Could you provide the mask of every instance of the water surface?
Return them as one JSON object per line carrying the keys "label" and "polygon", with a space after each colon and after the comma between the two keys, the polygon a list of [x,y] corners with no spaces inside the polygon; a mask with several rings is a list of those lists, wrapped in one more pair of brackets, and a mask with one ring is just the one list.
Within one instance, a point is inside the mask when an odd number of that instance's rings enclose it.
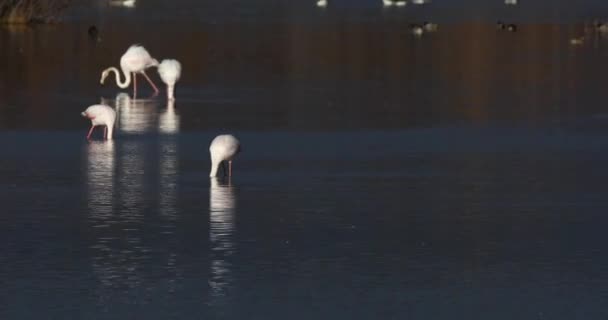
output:
{"label": "water surface", "polygon": [[[234,7],[230,2],[169,2],[137,0],[134,8],[116,7],[101,1],[74,7],[62,25],[0,28],[0,75],[0,199],[3,208],[0,218],[0,318],[5,319],[51,318],[116,319],[312,319],[442,319],[465,318],[518,319],[606,319],[608,294],[606,235],[608,138],[604,65],[608,40],[584,27],[607,9],[603,2],[535,2],[508,9],[499,4],[436,2],[391,11],[369,1],[336,1],[322,11],[306,2],[257,1]],[[155,97],[142,80],[138,97],[111,84],[98,85],[101,69],[116,64],[127,46],[141,42],[156,58],[178,58],[185,68],[173,103],[167,103],[163,92]],[[208,145],[217,133],[235,133],[244,147],[234,163],[234,177],[210,179]],[[84,140],[89,123],[78,114],[90,104],[110,104],[118,113],[115,141],[103,142],[101,128],[90,142]],[[439,22],[439,31],[416,38],[409,32],[409,24],[426,20]],[[516,34],[495,29],[496,19],[519,23]],[[90,23],[99,26],[102,41],[90,41],[86,31]],[[569,39],[585,35],[584,45],[572,46]],[[148,74],[161,83],[153,69]]]}

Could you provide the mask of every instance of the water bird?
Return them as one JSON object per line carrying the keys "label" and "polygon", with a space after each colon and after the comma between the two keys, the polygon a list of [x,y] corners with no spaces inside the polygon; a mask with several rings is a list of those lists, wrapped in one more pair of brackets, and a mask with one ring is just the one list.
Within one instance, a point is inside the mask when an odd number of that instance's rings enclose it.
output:
{"label": "water bird", "polygon": [[608,24],[601,22],[597,21],[595,24],[595,28],[597,32],[602,33],[608,33]]}
{"label": "water bird", "polygon": [[424,22],[423,25],[424,31],[431,32],[433,32],[437,31],[438,27],[438,25],[434,23],[426,22]]}
{"label": "water bird", "polygon": [[181,75],[181,65],[179,61],[172,59],[165,59],[159,64],[158,68],[158,72],[162,80],[167,86],[167,96],[169,100],[174,100],[174,88],[175,84],[179,79]]}
{"label": "water bird", "polygon": [[412,3],[418,5],[424,4],[428,2],[430,2],[430,0],[412,0]]}
{"label": "water bird", "polygon": [[518,4],[518,0],[504,0],[505,5],[516,5]]}
{"label": "water bird", "polygon": [[584,37],[581,37],[577,38],[573,38],[570,40],[570,44],[573,45],[582,45],[584,42]]}
{"label": "water bird", "polygon": [[497,29],[502,30],[506,30],[510,32],[516,32],[517,30],[517,25],[513,24],[507,24],[501,21],[498,21],[497,24]]}
{"label": "water bird", "polygon": [[110,107],[106,105],[99,104],[89,106],[86,110],[81,113],[82,116],[91,120],[91,127],[87,135],[87,139],[89,140],[93,130],[96,126],[105,126],[104,133],[104,138],[108,140],[112,140],[113,134],[113,130],[116,118],[116,112]]}
{"label": "water bird", "polygon": [[136,4],[136,0],[111,0],[110,3],[111,6],[120,6],[130,8],[134,8]]}
{"label": "water bird", "polygon": [[405,6],[407,3],[407,1],[405,0],[383,0],[383,5],[386,6]]}
{"label": "water bird", "polygon": [[211,166],[210,177],[216,177],[221,164],[225,176],[226,174],[225,162],[227,161],[229,167],[227,176],[232,177],[232,160],[241,150],[240,143],[237,138],[229,134],[225,134],[223,135],[219,135],[212,140],[209,148],[211,160]]}
{"label": "water bird", "polygon": [[327,0],[318,0],[316,4],[318,8],[319,7],[326,7],[327,5]]}
{"label": "water bird", "polygon": [[418,24],[413,24],[411,25],[410,26],[410,31],[411,31],[413,35],[418,37],[422,35],[424,31],[424,27]]}
{"label": "water bird", "polygon": [[143,46],[139,45],[132,45],[122,56],[120,60],[120,66],[125,78],[124,82],[121,81],[118,69],[114,67],[110,67],[102,71],[100,82],[103,86],[105,80],[111,72],[115,72],[116,82],[119,87],[123,89],[127,88],[131,82],[131,72],[133,75],[133,95],[136,96],[137,88],[136,74],[139,73],[143,75],[151,85],[157,95],[159,90],[145,72],[145,69],[152,67],[157,67],[159,64],[157,60],[153,58]]}

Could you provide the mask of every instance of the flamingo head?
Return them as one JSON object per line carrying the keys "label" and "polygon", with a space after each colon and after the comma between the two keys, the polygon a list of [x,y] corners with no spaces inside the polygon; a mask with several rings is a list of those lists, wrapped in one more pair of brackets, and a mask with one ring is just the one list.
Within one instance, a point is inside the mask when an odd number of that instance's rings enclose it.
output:
{"label": "flamingo head", "polygon": [[82,116],[86,118],[91,119],[91,120],[95,118],[94,116],[90,115],[85,111],[81,113],[81,117]]}
{"label": "flamingo head", "polygon": [[104,85],[105,80],[108,76],[109,74],[109,70],[104,70],[101,75],[100,84]]}

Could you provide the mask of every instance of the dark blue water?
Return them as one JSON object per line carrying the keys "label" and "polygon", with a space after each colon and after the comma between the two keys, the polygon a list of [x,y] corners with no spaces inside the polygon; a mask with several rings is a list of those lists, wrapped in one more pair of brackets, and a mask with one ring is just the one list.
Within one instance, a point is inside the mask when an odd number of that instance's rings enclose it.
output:
{"label": "dark blue water", "polygon": [[[169,11],[165,2],[138,2],[137,7],[79,6],[69,12],[67,23],[51,26],[0,28],[0,65],[0,319],[604,319],[608,318],[608,251],[607,244],[608,117],[604,70],[607,38],[586,31],[583,23],[601,10],[603,3],[560,4],[548,23],[523,22],[516,34],[496,31],[491,13],[484,11],[485,22],[473,17],[479,6],[464,6],[462,18],[445,10],[449,4],[434,3],[423,10],[459,20],[417,39],[407,29],[412,19],[364,2],[335,2],[323,12],[299,2],[300,12],[277,0],[270,7],[249,5],[238,8],[252,15],[242,21],[221,13],[215,25],[201,12],[212,3]],[[185,67],[174,104],[166,103],[163,92],[155,98],[145,85],[137,99],[111,85],[98,86],[100,70],[116,63],[128,44],[142,41],[156,58],[177,57]],[[208,145],[215,135],[229,132],[239,137],[244,149],[233,162],[234,177],[210,179]],[[119,113],[114,142],[102,142],[100,129],[90,143],[84,138],[89,124],[78,113],[96,102],[112,106]],[[102,42],[90,42],[85,31],[91,22],[100,26]],[[526,6],[521,14],[542,21],[541,11]],[[570,46],[570,38],[585,35],[582,46]],[[229,12],[225,2],[215,12]],[[160,16],[174,24],[157,24]],[[155,70],[148,72],[159,83]]]}
{"label": "dark blue water", "polygon": [[0,168],[3,209],[1,234],[4,318],[198,318],[293,318],[297,319],[347,317],[361,319],[414,317],[418,318],[489,317],[501,319],[524,318],[604,318],[605,312],[608,255],[605,248],[608,201],[602,185],[608,174],[604,164],[608,158],[606,133],[540,132],[512,129],[480,129],[445,128],[386,132],[299,133],[273,132],[266,133],[238,132],[245,149],[235,164],[235,177],[209,181],[206,145],[214,133],[204,132],[175,135],[119,135],[114,143],[84,142],[82,134],[49,132],[4,133],[0,140],[5,149]]}

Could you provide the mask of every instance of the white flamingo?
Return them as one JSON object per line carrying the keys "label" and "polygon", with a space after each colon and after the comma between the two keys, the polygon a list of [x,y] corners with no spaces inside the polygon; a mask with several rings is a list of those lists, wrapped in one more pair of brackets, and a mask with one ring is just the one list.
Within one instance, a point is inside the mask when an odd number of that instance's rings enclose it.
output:
{"label": "white flamingo", "polygon": [[158,89],[145,72],[145,69],[152,67],[157,67],[159,64],[157,60],[151,57],[147,50],[143,46],[137,45],[132,45],[122,56],[120,60],[120,67],[125,77],[124,83],[120,79],[120,73],[117,68],[113,67],[108,68],[102,71],[100,82],[102,85],[111,72],[115,72],[116,82],[119,87],[123,89],[127,88],[131,82],[131,72],[133,75],[133,95],[136,96],[137,88],[136,74],[139,73],[145,77],[152,87],[157,95]]}
{"label": "white flamingo", "polygon": [[120,6],[130,8],[134,8],[136,5],[136,0],[113,0],[109,2],[111,6]]}
{"label": "white flamingo", "polygon": [[170,59],[166,59],[162,61],[158,67],[158,72],[162,80],[167,86],[167,96],[169,100],[174,100],[174,87],[176,82],[180,79],[181,73],[181,64],[176,60]]}
{"label": "white flamingo", "polygon": [[383,5],[386,6],[405,6],[407,3],[407,1],[405,0],[383,0]]}
{"label": "white flamingo", "polygon": [[95,126],[105,126],[104,133],[104,137],[108,140],[112,140],[114,124],[116,119],[116,112],[110,106],[98,104],[90,106],[80,114],[83,116],[91,120],[91,127],[87,135],[87,139],[89,139]]}
{"label": "white flamingo", "polygon": [[240,142],[233,135],[227,134],[225,135],[220,135],[214,138],[210,145],[209,149],[211,158],[211,166],[210,177],[216,177],[220,164],[223,167],[224,175],[226,174],[226,170],[224,165],[223,165],[226,160],[229,165],[228,176],[231,177],[232,175],[232,161],[235,156],[241,151]]}

